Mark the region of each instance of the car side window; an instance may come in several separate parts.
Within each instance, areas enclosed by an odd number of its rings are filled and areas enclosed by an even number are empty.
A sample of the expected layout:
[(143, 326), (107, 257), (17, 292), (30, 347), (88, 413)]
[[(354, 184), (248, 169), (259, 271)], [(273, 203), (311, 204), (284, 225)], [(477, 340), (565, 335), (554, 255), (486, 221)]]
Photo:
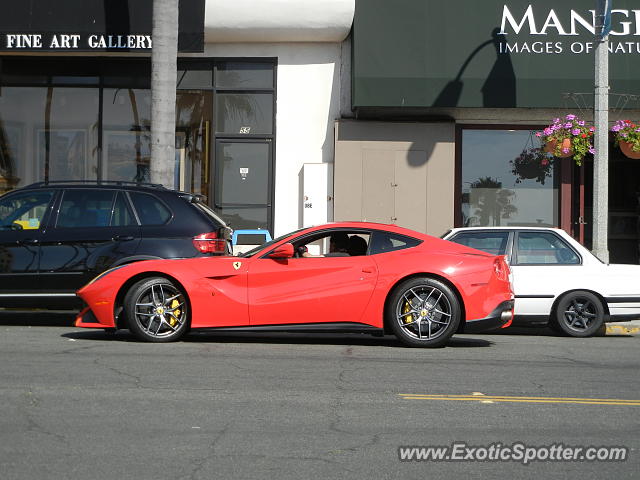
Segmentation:
[(167, 207), (157, 198), (151, 194), (136, 192), (130, 192), (130, 195), (141, 224), (144, 226), (155, 225), (164, 225), (171, 217), (171, 213)]
[(462, 232), (449, 239), (450, 241), (489, 253), (495, 255), (505, 255), (507, 250), (509, 232)]
[(64, 192), (57, 219), (56, 228), (83, 228), (106, 227), (110, 226), (111, 215), (114, 199), (115, 191), (107, 190), (96, 190), (75, 189)]
[(560, 264), (567, 265), (580, 264), (580, 258), (576, 252), (562, 239), (553, 233), (547, 232), (519, 232), (517, 239), (517, 255), (516, 260), (517, 264)]
[(379, 254), (413, 247), (421, 243), (420, 240), (402, 235), (376, 231), (373, 235), (370, 251), (371, 255)]
[(311, 236), (307, 236), (293, 242), (296, 257), (350, 257), (367, 255), (370, 237), (369, 232), (359, 231), (337, 230), (339, 231), (324, 232)]
[(137, 224), (127, 200), (123, 192), (119, 192), (116, 198), (116, 202), (114, 206), (113, 215), (111, 221), (111, 226), (116, 226), (120, 227), (125, 226), (132, 226)]
[(34, 230), (39, 229), (47, 209), (53, 197), (53, 191), (31, 191), (13, 195), (0, 199), (0, 230)]

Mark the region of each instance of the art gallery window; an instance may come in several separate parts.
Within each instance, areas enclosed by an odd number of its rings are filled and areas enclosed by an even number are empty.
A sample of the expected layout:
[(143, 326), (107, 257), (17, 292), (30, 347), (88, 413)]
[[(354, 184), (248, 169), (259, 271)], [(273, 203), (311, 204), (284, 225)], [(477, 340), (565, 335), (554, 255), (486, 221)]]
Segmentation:
[[(151, 113), (150, 68), (149, 58), (1, 57), (0, 62), (0, 193), (38, 181), (73, 180), (150, 181), (150, 141)], [(178, 63), (176, 110), (176, 151), (173, 188), (205, 194), (212, 206), (236, 228), (272, 228), (275, 94), (275, 59), (212, 59), (180, 58)], [(233, 190), (249, 192), (247, 196), (231, 194)]]

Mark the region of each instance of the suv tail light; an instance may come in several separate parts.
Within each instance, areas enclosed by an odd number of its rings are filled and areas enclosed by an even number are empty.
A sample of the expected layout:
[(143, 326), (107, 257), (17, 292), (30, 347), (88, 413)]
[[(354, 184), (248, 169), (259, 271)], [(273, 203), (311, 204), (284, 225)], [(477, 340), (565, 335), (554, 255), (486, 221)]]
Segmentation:
[(201, 253), (214, 253), (223, 254), (227, 253), (227, 241), (223, 238), (218, 238), (218, 234), (214, 232), (200, 234), (193, 238), (194, 247)]

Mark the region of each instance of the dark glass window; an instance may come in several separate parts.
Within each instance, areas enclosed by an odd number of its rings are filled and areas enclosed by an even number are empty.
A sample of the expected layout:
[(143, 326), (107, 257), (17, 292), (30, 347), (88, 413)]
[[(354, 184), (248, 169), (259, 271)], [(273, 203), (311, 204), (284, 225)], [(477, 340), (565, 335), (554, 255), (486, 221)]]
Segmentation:
[(502, 255), (506, 254), (509, 232), (462, 232), (449, 239), (450, 241), (486, 252), (495, 255)]
[(496, 226), (500, 225), (523, 226), (558, 226), (559, 197), (557, 161), (540, 150), (539, 141), (532, 130), (524, 130), (462, 129), (462, 179), (461, 192), (462, 226)]
[(114, 206), (113, 215), (111, 221), (111, 226), (129, 226), (136, 225), (136, 222), (124, 193), (119, 192), (117, 196), (115, 205)]
[(385, 253), (387, 252), (404, 249), (416, 246), (422, 241), (411, 237), (384, 232), (374, 231), (372, 242), (370, 248), (370, 255), (376, 254)]
[(273, 95), (270, 93), (219, 93), (216, 98), (216, 132), (228, 134), (271, 134), (273, 131)]
[(142, 225), (160, 225), (166, 223), (171, 217), (171, 213), (165, 205), (158, 199), (152, 195), (144, 193), (135, 192), (131, 192), (130, 195), (139, 218)]
[(244, 88), (251, 88), (255, 89), (262, 88), (273, 88), (273, 65), (269, 63), (228, 62), (224, 62), (216, 65), (216, 88), (223, 88), (235, 89)]
[(65, 191), (60, 208), (56, 226), (59, 228), (69, 228), (73, 227), (77, 228), (106, 227), (110, 225), (111, 214), (115, 192), (107, 190), (95, 190), (75, 189)]
[(555, 234), (548, 232), (521, 232), (518, 234), (517, 247), (517, 255), (516, 260), (517, 264), (580, 264), (580, 258), (568, 244)]
[(222, 206), (233, 204), (256, 205), (266, 205), (269, 201), (269, 189), (268, 180), (269, 176), (270, 146), (267, 142), (242, 142), (220, 141), (217, 146), (216, 155), (218, 170), (218, 188), (217, 203)]
[(5, 230), (16, 230), (39, 229), (49, 204), (54, 194), (50, 191), (38, 191), (36, 192), (25, 192), (18, 194), (0, 198), (0, 229)]

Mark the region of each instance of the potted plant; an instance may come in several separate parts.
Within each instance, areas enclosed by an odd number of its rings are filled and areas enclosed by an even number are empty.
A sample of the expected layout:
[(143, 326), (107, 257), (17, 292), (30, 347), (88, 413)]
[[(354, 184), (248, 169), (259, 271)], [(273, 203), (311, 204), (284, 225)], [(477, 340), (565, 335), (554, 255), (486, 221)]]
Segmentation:
[(615, 137), (615, 145), (620, 147), (621, 151), (628, 157), (634, 159), (640, 159), (640, 125), (637, 124), (628, 120), (618, 120), (611, 129)]
[(545, 184), (545, 179), (551, 176), (552, 164), (550, 160), (541, 148), (535, 148), (526, 148), (516, 157), (508, 162), (512, 167), (511, 172), (516, 178), (516, 183), (520, 183), (526, 179), (534, 179), (541, 184)]
[(551, 125), (546, 128), (541, 132), (536, 132), (536, 136), (540, 138), (544, 145), (544, 151), (548, 152), (557, 157), (563, 158), (572, 157), (577, 165), (581, 165), (584, 157), (587, 153), (595, 153), (592, 142), (595, 129), (591, 126), (587, 126), (585, 121), (572, 114), (568, 114), (563, 118), (556, 118)]

